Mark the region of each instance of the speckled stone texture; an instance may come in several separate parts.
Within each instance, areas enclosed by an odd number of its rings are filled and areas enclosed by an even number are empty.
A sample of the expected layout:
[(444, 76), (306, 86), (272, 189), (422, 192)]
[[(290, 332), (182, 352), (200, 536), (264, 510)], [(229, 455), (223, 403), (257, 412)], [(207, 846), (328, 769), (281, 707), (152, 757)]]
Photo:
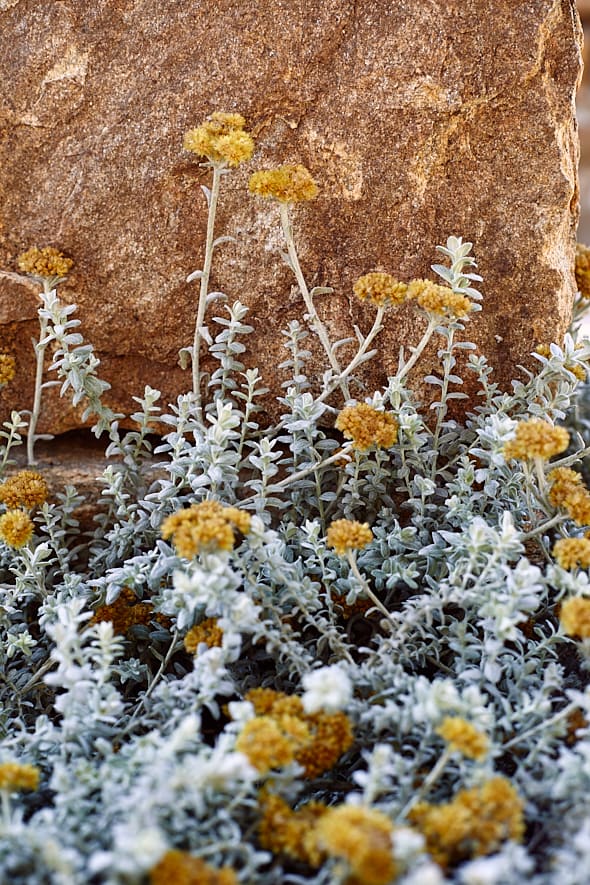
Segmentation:
[[(318, 308), (334, 339), (351, 335), (352, 323), (370, 329), (372, 308), (355, 303), (351, 286), (360, 275), (379, 268), (404, 279), (428, 275), (435, 245), (452, 233), (473, 241), (484, 284), (484, 311), (471, 321), (469, 332), (506, 386), (537, 343), (560, 338), (567, 326), (574, 289), (572, 266), (578, 206), (576, 170), (578, 154), (574, 101), (581, 70), (580, 28), (574, 0), (355, 0), (271, 0), (258, 4), (237, 0), (93, 0), (0, 0), (0, 268), (14, 271), (16, 255), (33, 244), (57, 246), (77, 263), (61, 295), (78, 304), (82, 330), (102, 360), (101, 373), (112, 385), (111, 405), (128, 413), (146, 383), (161, 389), (166, 402), (190, 387), (190, 374), (177, 367), (177, 351), (191, 342), (198, 285), (184, 281), (201, 264), (207, 209), (200, 187), (209, 176), (182, 147), (182, 134), (214, 110), (241, 111), (258, 142), (255, 157), (224, 181), (217, 231), (238, 237), (216, 253), (211, 286), (247, 303), (255, 332), (244, 360), (258, 365), (274, 395), (281, 391), (278, 365), (286, 356), (280, 329), (304, 312), (288, 269), (281, 262), (277, 207), (247, 195), (247, 176), (261, 166), (300, 161), (311, 169), (322, 190), (316, 201), (295, 207), (294, 222), (302, 264), (310, 284), (334, 286), (334, 295), (320, 297)], [(17, 355), (18, 378), (2, 392), (2, 410), (31, 407), (33, 367), (30, 340), (37, 330), (35, 292), (7, 276), (0, 277), (0, 346)], [(424, 324), (406, 307), (390, 317), (379, 356), (366, 376), (367, 388), (380, 384), (396, 367), (399, 345), (417, 342)], [(64, 431), (79, 426), (81, 414), (48, 390), (40, 430)], [(320, 352), (315, 348), (312, 373), (324, 371)]]

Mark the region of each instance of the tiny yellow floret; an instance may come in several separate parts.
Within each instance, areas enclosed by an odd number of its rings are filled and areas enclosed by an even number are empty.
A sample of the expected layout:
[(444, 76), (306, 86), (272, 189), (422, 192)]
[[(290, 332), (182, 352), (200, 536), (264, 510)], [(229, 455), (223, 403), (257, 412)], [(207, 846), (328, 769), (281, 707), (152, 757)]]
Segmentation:
[(335, 427), (342, 432), (345, 438), (353, 440), (353, 448), (364, 452), (374, 446), (378, 448), (390, 448), (396, 443), (398, 435), (398, 424), (394, 416), (391, 412), (380, 411), (367, 403), (362, 402), (355, 405), (345, 407), (339, 414), (335, 423)]
[(172, 537), (174, 546), (179, 555), (186, 558), (193, 558), (197, 553), (220, 550), (231, 551), (236, 542), (235, 529), (245, 535), (250, 531), (251, 516), (235, 507), (223, 505), (219, 502), (210, 500), (180, 510), (164, 519), (161, 528), (161, 533), (164, 540)]
[(568, 570), (578, 567), (586, 568), (590, 567), (590, 539), (583, 537), (560, 538), (555, 544), (553, 548), (553, 555), (559, 565), (563, 568)]
[(371, 543), (373, 539), (373, 534), (368, 524), (346, 519), (340, 519), (332, 522), (329, 527), (327, 533), (327, 542), (328, 546), (334, 549), (338, 556), (345, 556), (348, 550), (359, 550), (363, 549)]
[(379, 307), (394, 305), (400, 305), (406, 298), (408, 287), (405, 283), (400, 282), (387, 273), (371, 272), (359, 278), (353, 286), (353, 292), (360, 301), (369, 301)]
[(559, 614), (560, 622), (563, 629), (566, 634), (584, 639), (590, 638), (590, 598), (574, 597), (563, 602)]
[(312, 801), (294, 811), (282, 798), (276, 795), (263, 793), (259, 801), (263, 812), (259, 827), (259, 837), (261, 846), (275, 854), (281, 854), (318, 868), (324, 858), (324, 854), (318, 846), (315, 828), (317, 822), (329, 809), (324, 803)]
[(16, 371), (16, 362), (13, 356), (5, 353), (0, 353), (0, 384), (5, 385), (14, 379)]
[(249, 189), (252, 194), (267, 198), (272, 198), (284, 203), (290, 203), (306, 201), (315, 198), (318, 192), (318, 187), (309, 171), (302, 165), (291, 165), (287, 164), (271, 170), (260, 170), (251, 176), (249, 182)]
[(238, 881), (235, 871), (230, 867), (214, 868), (201, 859), (186, 852), (175, 849), (171, 849), (166, 852), (154, 867), (150, 871), (150, 885), (238, 885)]
[(23, 790), (37, 790), (39, 783), (40, 773), (38, 768), (29, 764), (22, 764), (17, 762), (9, 761), (0, 764), (0, 790), (4, 790), (8, 792), (15, 792)]
[(299, 696), (288, 695), (269, 689), (257, 688), (248, 692), (244, 698), (254, 705), (256, 716), (247, 722), (239, 735), (236, 748), (247, 756), (252, 765), (262, 772), (267, 772), (272, 768), (281, 767), (294, 760), (304, 768), (304, 777), (313, 778), (333, 767), (341, 755), (349, 749), (353, 740), (351, 723), (347, 716), (340, 711), (332, 714), (321, 711), (311, 714), (305, 713), (302, 700)]
[(507, 442), (502, 449), (506, 461), (513, 459), (526, 461), (538, 458), (546, 460), (565, 451), (569, 444), (569, 433), (565, 428), (553, 425), (541, 419), (534, 418), (529, 420), (520, 421), (517, 425), (515, 438)]
[(210, 647), (222, 647), (223, 632), (219, 626), (216, 618), (207, 618), (190, 629), (185, 636), (183, 642), (185, 649), (189, 654), (193, 654), (197, 651), (199, 644), (203, 643)]
[(473, 308), (473, 304), (468, 297), (454, 291), (449, 288), (425, 279), (415, 279), (409, 283), (407, 291), (407, 299), (415, 299), (425, 312), (445, 317), (453, 316), (461, 319), (468, 315)]
[(317, 840), (319, 846), (328, 856), (342, 859), (346, 862), (357, 882), (367, 885), (388, 885), (398, 873), (392, 845), (393, 824), (383, 812), (363, 806), (351, 805), (340, 805), (330, 809), (318, 819), (316, 826)]
[(200, 156), (206, 157), (212, 162), (218, 164), (226, 164), (231, 167), (235, 167), (251, 158), (254, 150), (254, 142), (252, 136), (244, 130), (245, 122), (244, 118), (239, 114), (216, 112), (208, 117), (206, 121), (199, 126), (186, 132), (183, 141), (183, 147), (187, 150)]
[(435, 861), (445, 869), (472, 858), (496, 852), (505, 840), (521, 841), (524, 832), (523, 801), (507, 778), (496, 775), (481, 786), (460, 791), (451, 802), (439, 805), (422, 802), (416, 805), (409, 814), (410, 821), (416, 825), (425, 838), (427, 849)]
[(21, 507), (29, 509), (46, 502), (48, 495), (48, 486), (42, 475), (37, 472), (29, 470), (22, 470), (7, 479), (4, 483), (0, 484), (0, 502), (5, 504), (10, 509)]
[(53, 247), (45, 247), (41, 249), (33, 247), (18, 256), (17, 265), (22, 272), (33, 276), (45, 279), (60, 278), (66, 277), (73, 265), (73, 260), (64, 256), (61, 252)]
[(33, 523), (29, 515), (22, 510), (19, 509), (15, 510), (9, 510), (0, 516), (0, 539), (10, 546), (17, 549), (23, 547), (31, 539), (34, 529)]
[(462, 753), (465, 757), (477, 760), (484, 758), (488, 752), (489, 744), (487, 736), (478, 730), (470, 723), (461, 717), (446, 717), (436, 731), (448, 744), (451, 749)]

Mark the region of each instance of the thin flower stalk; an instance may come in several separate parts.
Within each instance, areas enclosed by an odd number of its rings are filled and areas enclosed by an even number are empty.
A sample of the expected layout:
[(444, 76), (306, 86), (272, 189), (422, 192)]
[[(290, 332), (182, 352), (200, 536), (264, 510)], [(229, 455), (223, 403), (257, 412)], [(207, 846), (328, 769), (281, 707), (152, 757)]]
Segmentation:
[(431, 790), (442, 774), (454, 751), (451, 746), (446, 746), (444, 750), (436, 763), (422, 783), (418, 790), (412, 795), (398, 816), (398, 821), (404, 820), (414, 806), (420, 802), (427, 793)]
[[(37, 437), (36, 430), (41, 411), (44, 360), (47, 345), (45, 341), (48, 329), (48, 319), (39, 313), (40, 332), (39, 339), (34, 345), (36, 360), (33, 403), (29, 421), (27, 436), (27, 461), (30, 466), (38, 464), (33, 451)], [(43, 294), (49, 294), (52, 290), (50, 283), (43, 279)]]
[(313, 299), (304, 277), (298, 257), (294, 240), (289, 210), (289, 203), (279, 203), (280, 218), (289, 257), (290, 266), (294, 274), (309, 315), (310, 326), (319, 338), (330, 363), (331, 367), (338, 379), (338, 384), (347, 400), (351, 398), (346, 377), (342, 378), (342, 369), (335, 355), (326, 330), (316, 310)]
[(346, 553), (350, 568), (359, 584), (361, 585), (363, 591), (371, 600), (379, 611), (387, 620), (394, 629), (397, 629), (397, 624), (381, 601), (374, 593), (361, 573), (358, 567), (355, 550), (349, 548)]
[(214, 248), (214, 228), (221, 178), (224, 171), (225, 164), (211, 163), (213, 171), (213, 177), (211, 189), (208, 198), (208, 215), (203, 268), (200, 274), (200, 288), (192, 351), (192, 378), (196, 412), (198, 421), (202, 421), (202, 410), (200, 364), (200, 349), (202, 337), (202, 330), (207, 304), (208, 291)]
[(333, 379), (328, 386), (317, 399), (317, 402), (323, 402), (354, 372), (363, 361), (372, 343), (383, 327), (383, 317), (387, 306), (379, 306), (371, 329), (365, 338), (364, 337), (357, 352), (346, 368), (341, 371), (337, 378)]
[(420, 358), (440, 322), (440, 317), (430, 317), (425, 331), (422, 338), (418, 344), (414, 349), (410, 358), (403, 366), (400, 365), (396, 378), (398, 384), (406, 377)]

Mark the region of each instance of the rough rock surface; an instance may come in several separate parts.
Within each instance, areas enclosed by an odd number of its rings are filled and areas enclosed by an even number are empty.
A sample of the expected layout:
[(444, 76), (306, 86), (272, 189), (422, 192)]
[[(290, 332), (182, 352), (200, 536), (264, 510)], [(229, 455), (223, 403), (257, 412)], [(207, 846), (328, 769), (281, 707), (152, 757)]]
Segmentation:
[[(128, 413), (146, 383), (161, 389), (166, 402), (190, 387), (190, 373), (177, 368), (177, 351), (191, 342), (198, 285), (184, 280), (201, 263), (207, 210), (199, 185), (208, 181), (197, 160), (182, 150), (182, 134), (214, 110), (241, 111), (258, 141), (255, 158), (226, 179), (218, 217), (218, 232), (236, 235), (239, 243), (217, 250), (211, 286), (247, 303), (256, 333), (244, 358), (249, 365), (258, 363), (268, 384), (278, 393), (281, 378), (276, 366), (286, 357), (280, 329), (303, 312), (290, 275), (276, 254), (280, 244), (277, 208), (247, 195), (247, 176), (260, 166), (299, 161), (311, 169), (322, 189), (317, 201), (296, 207), (295, 226), (303, 268), (311, 284), (334, 286), (334, 295), (322, 297), (318, 307), (334, 338), (349, 336), (353, 322), (368, 330), (373, 310), (354, 302), (351, 285), (362, 274), (379, 268), (404, 279), (429, 275), (435, 245), (455, 233), (473, 241), (484, 284), (484, 311), (471, 321), (470, 333), (506, 385), (537, 342), (559, 339), (567, 325), (574, 288), (572, 265), (578, 206), (576, 171), (578, 154), (574, 102), (581, 67), (580, 28), (574, 0), (428, 0), (361, 0), (274, 0), (260, 5), (238, 0), (181, 0), (164, 4), (149, 0), (0, 0), (0, 268), (14, 271), (16, 255), (33, 244), (56, 246), (75, 259), (76, 266), (61, 294), (78, 304), (83, 332), (102, 360), (101, 374), (112, 384), (111, 405)], [(31, 407), (33, 366), (30, 341), (36, 330), (36, 293), (8, 276), (0, 277), (0, 346), (17, 356), (18, 378), (2, 392), (3, 410)], [(367, 385), (379, 385), (395, 367), (399, 345), (418, 341), (422, 324), (405, 308), (392, 316)], [(59, 432), (79, 426), (81, 413), (69, 407), (48, 390), (40, 429)]]

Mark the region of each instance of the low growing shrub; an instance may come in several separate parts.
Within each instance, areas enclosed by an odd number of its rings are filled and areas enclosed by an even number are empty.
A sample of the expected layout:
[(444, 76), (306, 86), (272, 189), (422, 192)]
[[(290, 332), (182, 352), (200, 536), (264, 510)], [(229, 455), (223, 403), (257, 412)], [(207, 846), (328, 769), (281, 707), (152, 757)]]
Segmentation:
[[(208, 292), (215, 238), (215, 213), (224, 176), (252, 155), (254, 144), (239, 114), (216, 114), (185, 136), (185, 148), (204, 158), (213, 173), (203, 268), (189, 276), (200, 284), (194, 341), (180, 356), (192, 369), (192, 390), (161, 411), (159, 392), (147, 386), (127, 433), (102, 398), (109, 388), (97, 375), (98, 361), (56, 291), (71, 265), (56, 249), (31, 250), (20, 257), (20, 269), (41, 284), (35, 403), (31, 413), (14, 414), (4, 423), (0, 488), (0, 880), (18, 885), (248, 883), (404, 885), (553, 883), (583, 885), (590, 862), (590, 694), (586, 688), (590, 645), (590, 495), (583, 473), (586, 392), (572, 400), (586, 373), (590, 344), (571, 337), (536, 351), (537, 371), (522, 370), (509, 391), (499, 390), (487, 361), (466, 339), (468, 322), (481, 305), (471, 244), (450, 236), (432, 278), (403, 282), (378, 270), (359, 278), (353, 293), (374, 313), (370, 332), (334, 344), (314, 305), (328, 290), (308, 287), (297, 255), (291, 205), (314, 197), (318, 185), (302, 165), (259, 171), (249, 181), (253, 196), (277, 201), (288, 263), (299, 287), (305, 321), (286, 328), (280, 420), (263, 426), (264, 379), (239, 361), (251, 329), (240, 301), (210, 317), (220, 293)], [(75, 518), (82, 497), (70, 486), (50, 500), (45, 479), (34, 467), (36, 426), (41, 413), (45, 358), (50, 352), (53, 374), (109, 438), (95, 530), (86, 537)], [(400, 353), (398, 372), (369, 397), (363, 394), (358, 371), (377, 354), (384, 316), (404, 303), (423, 317), (423, 338)], [(424, 379), (433, 392), (427, 408), (411, 387), (422, 355), (432, 340), (438, 345), (439, 372)], [(311, 335), (325, 352), (326, 370), (321, 379), (307, 376)], [(477, 390), (459, 424), (454, 401), (462, 399), (460, 370)], [(11, 467), (11, 455), (27, 431), (29, 469)], [(206, 346), (219, 367), (207, 378), (199, 361)], [(0, 356), (1, 381), (10, 384), (15, 366)], [(154, 445), (153, 430), (167, 428)]]

